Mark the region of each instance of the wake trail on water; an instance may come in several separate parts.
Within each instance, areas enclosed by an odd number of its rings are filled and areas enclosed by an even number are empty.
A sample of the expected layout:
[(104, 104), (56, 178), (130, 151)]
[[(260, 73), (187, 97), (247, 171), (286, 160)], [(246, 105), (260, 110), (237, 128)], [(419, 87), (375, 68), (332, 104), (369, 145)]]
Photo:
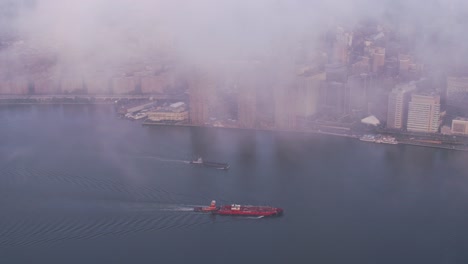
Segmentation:
[(246, 217), (243, 219), (252, 219), (256, 220), (257, 219), (261, 219), (265, 217), (263, 216), (259, 216), (257, 217)]
[(159, 204), (161, 203), (150, 204), (144, 203), (146, 204), (140, 204), (136, 203), (131, 205), (129, 204), (120, 208), (125, 209), (130, 209), (133, 211), (152, 211), (157, 212), (155, 211), (176, 212), (192, 212), (194, 211), (194, 207), (197, 207), (197, 205), (174, 204)]
[(134, 158), (147, 159), (153, 159), (165, 162), (176, 162), (181, 163), (188, 164), (191, 162), (186, 160), (169, 159), (161, 157), (155, 156), (137, 156)]
[(162, 211), (166, 211), (183, 212), (189, 212), (194, 211), (194, 207), (203, 207), (203, 205), (168, 205), (167, 207), (163, 208), (161, 208)]

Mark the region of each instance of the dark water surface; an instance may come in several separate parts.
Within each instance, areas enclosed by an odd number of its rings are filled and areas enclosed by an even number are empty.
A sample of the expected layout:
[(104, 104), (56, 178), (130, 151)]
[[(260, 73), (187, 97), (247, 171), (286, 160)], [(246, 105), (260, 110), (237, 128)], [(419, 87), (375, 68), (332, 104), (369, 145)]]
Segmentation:
[[(118, 119), (110, 106), (12, 106), (0, 108), (0, 263), (407, 263), (468, 263), (468, 157), (467, 153), (416, 147), (371, 144), (348, 139), (316, 135), (176, 127), (143, 127), (137, 123)], [(262, 219), (213, 216), (188, 211), (192, 206), (207, 204), (214, 198), (221, 204), (232, 203), (270, 205), (285, 208), (283, 217)], [(231, 163), (228, 171), (194, 167), (184, 162), (198, 155), (212, 160)]]

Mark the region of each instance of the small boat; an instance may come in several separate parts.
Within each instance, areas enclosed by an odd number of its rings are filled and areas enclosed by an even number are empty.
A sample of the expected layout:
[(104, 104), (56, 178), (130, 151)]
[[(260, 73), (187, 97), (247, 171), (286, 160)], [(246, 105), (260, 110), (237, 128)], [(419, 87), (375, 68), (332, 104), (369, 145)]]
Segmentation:
[(207, 167), (213, 167), (219, 169), (225, 170), (229, 169), (229, 164), (227, 163), (223, 163), (208, 161), (203, 161), (203, 159), (201, 157), (196, 160), (193, 160), (188, 163), (198, 165), (203, 165)]

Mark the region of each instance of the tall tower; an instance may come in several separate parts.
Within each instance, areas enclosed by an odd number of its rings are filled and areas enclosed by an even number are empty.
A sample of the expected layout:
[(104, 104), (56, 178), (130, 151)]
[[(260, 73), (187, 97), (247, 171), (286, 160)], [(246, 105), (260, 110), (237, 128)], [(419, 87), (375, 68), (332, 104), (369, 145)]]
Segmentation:
[(248, 76), (247, 78), (240, 81), (238, 85), (238, 117), (239, 125), (244, 128), (254, 128), (256, 125), (256, 109), (257, 105), (256, 100), (256, 88), (254, 84), (251, 76)]
[(373, 60), (372, 68), (373, 72), (377, 72), (381, 71), (385, 63), (385, 52), (386, 54), (385, 48), (379, 47), (375, 49), (372, 56)]
[(275, 116), (275, 127), (279, 129), (292, 129), (296, 127), (296, 112), (297, 114), (296, 105), (296, 93), (297, 91), (286, 84), (281, 84), (283, 85), (278, 85), (273, 88), (274, 94)]
[(296, 114), (298, 118), (302, 119), (307, 118), (317, 113), (319, 104), (320, 94), (320, 89), (324, 82), (326, 78), (326, 76), (324, 72), (314, 74), (306, 75), (301, 75), (297, 77), (295, 85), (295, 96), (297, 96), (296, 103), (295, 102), (297, 112)]
[(333, 57), (332, 61), (336, 63), (347, 64), (349, 59), (349, 48), (351, 45), (353, 40), (353, 36), (352, 33), (345, 31), (343, 28), (339, 27), (336, 30), (336, 37), (335, 41), (333, 45)]
[(393, 129), (402, 129), (406, 124), (408, 113), (408, 105), (410, 98), (411, 92), (415, 91), (416, 87), (414, 83), (410, 83), (408, 84), (398, 85), (390, 92), (388, 100), (387, 119), (387, 127)]
[(189, 82), (189, 98), (190, 120), (191, 124), (198, 125), (204, 125), (208, 119), (208, 94), (210, 83), (206, 73), (202, 72), (196, 68), (191, 74)]
[(374, 79), (372, 74), (361, 73), (363, 74), (352, 75), (348, 78), (347, 87), (348, 85), (349, 97), (348, 101), (349, 103), (349, 113), (353, 113), (368, 114), (368, 93), (371, 88), (374, 87)]

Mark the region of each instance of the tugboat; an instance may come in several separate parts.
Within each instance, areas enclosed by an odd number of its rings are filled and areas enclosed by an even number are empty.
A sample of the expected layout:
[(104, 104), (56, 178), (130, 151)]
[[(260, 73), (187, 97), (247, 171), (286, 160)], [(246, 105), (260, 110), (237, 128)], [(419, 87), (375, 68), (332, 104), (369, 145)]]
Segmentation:
[(203, 160), (200, 156), (197, 160), (193, 160), (189, 162), (190, 164), (203, 165), (207, 167), (213, 167), (218, 169), (225, 170), (229, 169), (229, 164), (227, 163), (223, 163), (207, 161), (203, 161)]
[(197, 212), (213, 212), (220, 209), (218, 208), (220, 207), (216, 207), (216, 202), (217, 201), (213, 200), (210, 205), (211, 206), (205, 207), (194, 207), (194, 211)]
[(273, 216), (278, 216), (283, 214), (283, 208), (278, 208), (267, 206), (262, 206), (240, 205), (236, 204), (228, 205), (224, 205), (220, 207), (216, 207), (216, 203), (213, 199), (209, 207), (195, 207), (193, 211), (200, 212), (207, 212), (218, 215), (243, 216), (254, 216), (258, 217)]

